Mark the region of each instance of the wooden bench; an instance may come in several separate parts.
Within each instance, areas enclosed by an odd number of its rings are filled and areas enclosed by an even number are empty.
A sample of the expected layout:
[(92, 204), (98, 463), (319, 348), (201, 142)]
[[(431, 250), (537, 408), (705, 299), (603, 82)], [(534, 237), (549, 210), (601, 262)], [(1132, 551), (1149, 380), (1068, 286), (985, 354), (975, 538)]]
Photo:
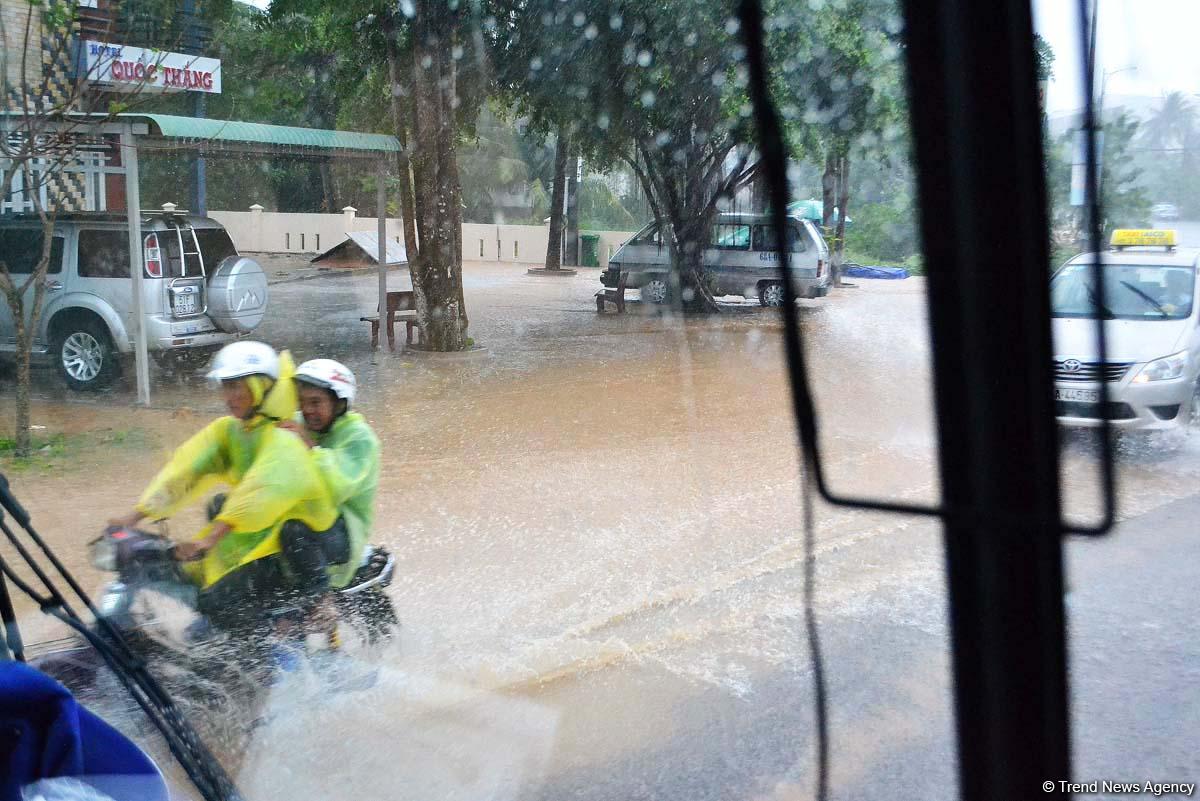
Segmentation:
[[(395, 350), (395, 333), (394, 328), (396, 321), (403, 321), (406, 326), (406, 345), (413, 345), (413, 334), (416, 329), (419, 338), (414, 293), (410, 291), (395, 291), (387, 293), (386, 331), (390, 350)], [(371, 346), (373, 350), (378, 347), (380, 320), (380, 314), (361, 316), (360, 321), (371, 323)]]
[(605, 306), (606, 302), (610, 302), (615, 305), (617, 313), (625, 313), (625, 298), (626, 284), (628, 273), (623, 270), (620, 274), (618, 285), (615, 289), (605, 289), (601, 290), (595, 294), (597, 308), (597, 312), (602, 313), (606, 311)]

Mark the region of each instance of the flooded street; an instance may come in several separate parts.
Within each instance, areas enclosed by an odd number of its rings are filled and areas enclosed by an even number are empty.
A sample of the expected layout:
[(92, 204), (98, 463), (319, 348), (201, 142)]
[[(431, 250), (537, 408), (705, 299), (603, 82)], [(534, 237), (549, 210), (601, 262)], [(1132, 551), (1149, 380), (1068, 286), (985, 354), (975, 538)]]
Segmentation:
[[(328, 798), (810, 798), (813, 766), (811, 670), (802, 606), (804, 550), (801, 474), (778, 311), (739, 301), (719, 316), (681, 319), (633, 302), (627, 315), (596, 315), (594, 270), (568, 278), (530, 277), (514, 267), (466, 266), (464, 278), (471, 334), (482, 351), (446, 356), (370, 350), (364, 315), (375, 309), (375, 275), (339, 274), (273, 284), (269, 316), (256, 336), (303, 359), (326, 355), (345, 362), (357, 373), (361, 409), (382, 439), (383, 465), (374, 538), (398, 556), (398, 574), (390, 592), (404, 625), (373, 689), (328, 695), (306, 674), (272, 689), (262, 725), (227, 759), (249, 800)], [(940, 527), (934, 521), (817, 506), (817, 598), (832, 708), (835, 798), (951, 798), (956, 791)], [(938, 482), (923, 279), (864, 282), (801, 308), (830, 482), (843, 493), (937, 504)], [(159, 376), (150, 409), (135, 408), (129, 377), (110, 395), (72, 396), (44, 369), (38, 372), (33, 420), (42, 435), (66, 434), (66, 449), (9, 475), (37, 527), (90, 588), (102, 580), (84, 561), (83, 548), (108, 518), (128, 509), (172, 448), (221, 411), (219, 398), (201, 379)], [(1200, 435), (1181, 442), (1132, 437), (1121, 440), (1120, 514), (1129, 520), (1193, 497), (1200, 470)], [(1064, 437), (1064, 491), (1071, 516), (1086, 520), (1098, 510), (1096, 452), (1090, 437)], [(26, 639), (36, 642), (59, 634), (27, 604), (20, 609)], [(1105, 562), (1107, 543), (1086, 543), (1088, 564)], [(176, 537), (200, 521), (195, 513), (172, 524)], [(11, 418), (11, 387), (0, 393), (0, 415)]]

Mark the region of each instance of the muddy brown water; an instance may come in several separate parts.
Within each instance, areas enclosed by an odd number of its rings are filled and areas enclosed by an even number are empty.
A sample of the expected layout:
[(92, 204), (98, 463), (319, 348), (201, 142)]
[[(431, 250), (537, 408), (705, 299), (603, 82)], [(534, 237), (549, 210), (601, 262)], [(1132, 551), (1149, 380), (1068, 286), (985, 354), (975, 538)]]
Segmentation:
[[(374, 304), (374, 277), (342, 275), (272, 286), (272, 307), (259, 336), (304, 358), (329, 355), (347, 362), (359, 377), (360, 407), (380, 435), (384, 456), (374, 540), (387, 545), (400, 560), (391, 594), (405, 624), (398, 646), (384, 655), (380, 682), (368, 692), (329, 696), (311, 674), (290, 679), (261, 700), (271, 722), (248, 735), (215, 723), (217, 747), (252, 799), (317, 797), (333, 789), (371, 799), (390, 786), (400, 798), (525, 798), (550, 777), (670, 739), (668, 710), (703, 689), (753, 699), (757, 677), (807, 659), (804, 640), (764, 622), (797, 614), (796, 588), (777, 579), (803, 562), (800, 469), (778, 311), (732, 302), (720, 316), (683, 319), (634, 303), (628, 315), (596, 315), (590, 295), (599, 287), (594, 270), (569, 279), (529, 278), (523, 269), (474, 266), (465, 273), (471, 336), (486, 350), (464, 359), (369, 351), (366, 325), (356, 319)], [(830, 481), (845, 492), (936, 503), (938, 495), (923, 282), (867, 282), (801, 308)], [(83, 547), (109, 516), (126, 510), (172, 448), (220, 411), (219, 401), (201, 379), (156, 374), (152, 408), (137, 408), (127, 382), (100, 396), (72, 396), (45, 370), (38, 372), (34, 421), (48, 433), (138, 432), (137, 445), (90, 449), (47, 470), (22, 470), (10, 478), (47, 540), (90, 588), (103, 580), (85, 562)], [(1122, 512), (1135, 515), (1188, 493), (1200, 467), (1200, 444), (1136, 442), (1122, 450)], [(902, 518), (820, 507), (818, 554), (846, 553), (912, 523)], [(1084, 437), (1067, 438), (1064, 478), (1069, 508), (1085, 517), (1096, 505), (1095, 450)], [(824, 605), (853, 610), (860, 584), (895, 579), (902, 567), (864, 562), (824, 588)], [(24, 602), (19, 613), (28, 641), (48, 641), (61, 633)], [(597, 704), (608, 709), (579, 730), (579, 710)], [(931, 632), (942, 635), (942, 608), (925, 609)], [(200, 521), (196, 512), (172, 523), (174, 532), (187, 532)], [(11, 389), (0, 392), (0, 415), (11, 415)]]

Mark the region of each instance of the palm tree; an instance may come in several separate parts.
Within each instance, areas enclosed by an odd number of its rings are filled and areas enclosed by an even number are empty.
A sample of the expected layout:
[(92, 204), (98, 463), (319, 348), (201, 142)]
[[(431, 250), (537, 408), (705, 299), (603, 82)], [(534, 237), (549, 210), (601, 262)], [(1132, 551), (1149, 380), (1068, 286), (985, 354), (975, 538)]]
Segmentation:
[(1194, 138), (1196, 123), (1196, 108), (1194, 103), (1184, 92), (1173, 92), (1164, 95), (1160, 106), (1144, 124), (1144, 139), (1149, 147), (1164, 149), (1181, 149)]

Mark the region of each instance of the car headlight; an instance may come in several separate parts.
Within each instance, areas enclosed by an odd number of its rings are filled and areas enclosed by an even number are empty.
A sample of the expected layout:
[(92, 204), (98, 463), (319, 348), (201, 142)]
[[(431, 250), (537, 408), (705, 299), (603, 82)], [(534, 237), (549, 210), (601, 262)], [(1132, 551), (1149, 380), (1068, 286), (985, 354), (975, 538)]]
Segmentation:
[(1145, 383), (1162, 380), (1177, 379), (1183, 376), (1188, 363), (1188, 353), (1184, 351), (1148, 363), (1134, 379), (1134, 383)]
[(92, 541), (89, 545), (89, 553), (91, 564), (98, 569), (109, 572), (117, 571), (117, 545), (108, 536), (102, 536)]

